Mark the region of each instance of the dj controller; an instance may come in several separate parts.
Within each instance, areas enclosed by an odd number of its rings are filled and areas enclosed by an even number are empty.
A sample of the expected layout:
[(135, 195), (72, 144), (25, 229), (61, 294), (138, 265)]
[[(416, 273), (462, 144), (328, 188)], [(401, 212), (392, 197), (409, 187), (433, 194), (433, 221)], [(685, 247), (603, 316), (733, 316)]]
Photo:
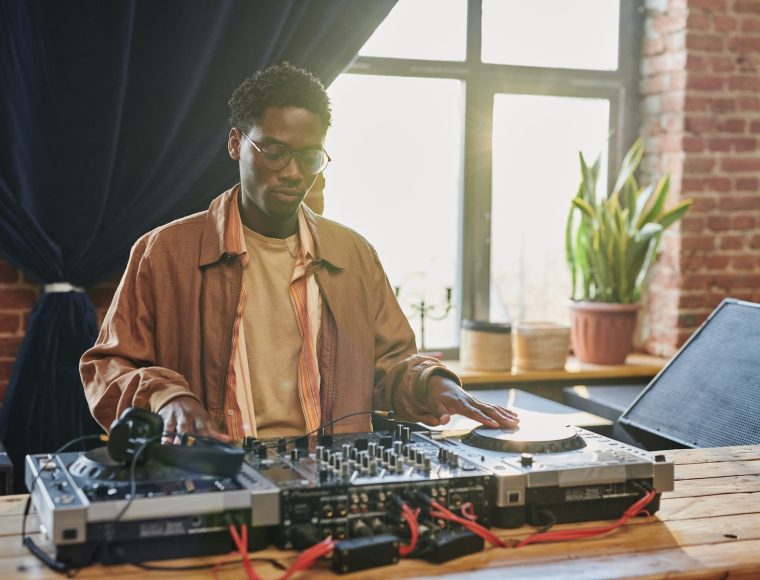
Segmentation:
[[(482, 548), (457, 523), (439, 517), (428, 507), (435, 503), (485, 526), (510, 527), (617, 518), (649, 488), (659, 492), (645, 508), (652, 514), (659, 508), (659, 493), (674, 489), (673, 463), (664, 458), (573, 426), (533, 429), (528, 425), (509, 430), (480, 427), (468, 432), (411, 431), (400, 423), (394, 431), (269, 440), (247, 440), (240, 452), (240, 467), (221, 475), (169, 465), (152, 457), (140, 465), (112, 457), (104, 446), (87, 452), (27, 456), (26, 481), (44, 533), (50, 538), (58, 561), (78, 564), (131, 562), (230, 552), (229, 525), (247, 525), (249, 549), (258, 549), (272, 543), (279, 547), (302, 550), (327, 538), (353, 541), (378, 555), (382, 545), (394, 544), (409, 535), (408, 523), (401, 514), (402, 504), (418, 510), (420, 528), (427, 536), (426, 558), (437, 562)], [(344, 565), (340, 571), (359, 568)]]

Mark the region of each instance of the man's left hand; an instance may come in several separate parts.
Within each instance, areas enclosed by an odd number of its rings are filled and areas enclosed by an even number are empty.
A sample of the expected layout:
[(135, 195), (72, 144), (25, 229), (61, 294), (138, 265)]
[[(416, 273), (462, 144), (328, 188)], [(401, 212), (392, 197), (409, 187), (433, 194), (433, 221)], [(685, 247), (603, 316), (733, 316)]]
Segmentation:
[(480, 422), (488, 427), (499, 428), (515, 428), (520, 421), (516, 413), (503, 407), (482, 402), (470, 395), (449, 378), (434, 374), (427, 382), (427, 403), (428, 413), (414, 418), (416, 420), (431, 426), (438, 426), (448, 422), (453, 414), (458, 414)]

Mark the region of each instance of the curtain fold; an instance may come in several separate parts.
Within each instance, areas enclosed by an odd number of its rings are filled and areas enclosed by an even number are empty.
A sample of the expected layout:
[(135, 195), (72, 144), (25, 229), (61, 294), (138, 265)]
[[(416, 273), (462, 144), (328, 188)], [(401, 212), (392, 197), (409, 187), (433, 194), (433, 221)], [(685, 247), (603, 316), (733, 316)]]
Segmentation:
[[(287, 1), (189, 0), (77, 0), (30, 0), (23, 2), (0, 2), (0, 173), (0, 254), (38, 283), (66, 282), (88, 288), (112, 277), (123, 268), (131, 244), (147, 230), (207, 206), (212, 198), (236, 181), (236, 166), (226, 155), (227, 101), (235, 87), (256, 69), (285, 60), (313, 71), (328, 85), (341, 72), (397, 0), (291, 0)], [(78, 373), (78, 357), (94, 342), (97, 332), (94, 308), (85, 293), (43, 293), (33, 310), (0, 413), (0, 437), (16, 467), (16, 488), (22, 491), (24, 454), (52, 451), (70, 439), (96, 430), (85, 403)]]

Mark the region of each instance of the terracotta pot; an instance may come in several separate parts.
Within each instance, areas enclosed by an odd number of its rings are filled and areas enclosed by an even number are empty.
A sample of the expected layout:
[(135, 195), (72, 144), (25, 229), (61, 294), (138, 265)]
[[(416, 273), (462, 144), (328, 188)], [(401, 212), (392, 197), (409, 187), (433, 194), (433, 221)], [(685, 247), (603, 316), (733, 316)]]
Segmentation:
[(612, 365), (622, 364), (632, 349), (633, 337), (635, 331), (637, 312), (641, 308), (641, 304), (625, 304), (594, 302), (571, 302), (571, 343), (576, 357), (583, 362)]

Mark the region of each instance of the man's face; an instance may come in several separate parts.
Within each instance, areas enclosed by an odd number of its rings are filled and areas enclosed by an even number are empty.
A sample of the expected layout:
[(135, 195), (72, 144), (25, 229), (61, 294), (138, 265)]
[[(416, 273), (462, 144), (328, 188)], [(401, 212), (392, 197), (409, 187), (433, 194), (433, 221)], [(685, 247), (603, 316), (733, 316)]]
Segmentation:
[[(242, 216), (247, 225), (257, 231), (261, 225), (265, 230), (282, 224), (295, 224), (298, 207), (317, 177), (303, 173), (296, 157), (280, 170), (274, 171), (268, 168), (261, 155), (239, 130), (231, 129), (228, 144), (231, 156), (239, 161), (242, 196), (241, 200)], [(314, 112), (294, 107), (272, 108), (265, 109), (262, 119), (251, 127), (244, 128), (246, 134), (261, 148), (274, 143), (285, 145), (295, 152), (322, 148), (324, 144), (324, 131), (320, 118)]]

